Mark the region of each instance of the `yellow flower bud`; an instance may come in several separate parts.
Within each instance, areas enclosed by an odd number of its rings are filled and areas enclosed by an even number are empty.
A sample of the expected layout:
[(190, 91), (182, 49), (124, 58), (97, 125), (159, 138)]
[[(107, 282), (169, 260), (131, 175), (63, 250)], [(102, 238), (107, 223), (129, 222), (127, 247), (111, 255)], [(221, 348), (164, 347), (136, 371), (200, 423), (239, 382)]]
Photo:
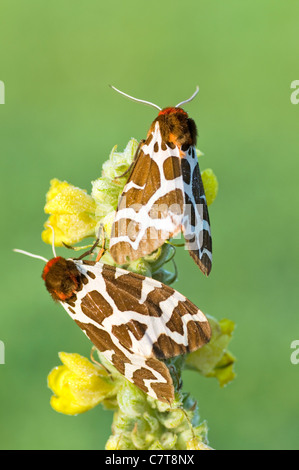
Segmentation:
[(212, 204), (214, 201), (217, 195), (218, 191), (218, 182), (217, 178), (212, 169), (205, 169), (201, 174), (202, 179), (203, 183), (208, 206)]
[(59, 356), (63, 364), (53, 369), (48, 376), (48, 385), (54, 394), (51, 398), (50, 404), (54, 410), (69, 415), (76, 415), (84, 412), (94, 407), (108, 397), (113, 396), (115, 389), (115, 385), (106, 371), (93, 364), (86, 358), (76, 354), (61, 352)]

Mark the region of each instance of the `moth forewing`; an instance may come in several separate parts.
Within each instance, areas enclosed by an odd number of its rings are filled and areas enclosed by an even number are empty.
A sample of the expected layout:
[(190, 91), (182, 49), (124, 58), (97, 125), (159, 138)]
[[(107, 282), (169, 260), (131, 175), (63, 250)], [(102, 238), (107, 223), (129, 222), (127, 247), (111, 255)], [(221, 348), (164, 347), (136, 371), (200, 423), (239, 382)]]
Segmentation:
[[(211, 269), (212, 249), (210, 231), (208, 236), (201, 236), (202, 224), (209, 225), (208, 211), (195, 148), (197, 135), (196, 125), (181, 108), (165, 108), (159, 112), (158, 116), (151, 125), (146, 141), (141, 145), (131, 173), (120, 199), (112, 228), (110, 243), (110, 252), (117, 264), (124, 264), (131, 260), (135, 260), (151, 253), (161, 246), (166, 240), (172, 237), (182, 230), (186, 236), (187, 246), (191, 255), (204, 273), (208, 275)], [(197, 204), (203, 205), (202, 216), (196, 208)], [(188, 227), (193, 229), (188, 232)]]
[(163, 145), (158, 121), (145, 142), (141, 147), (140, 152), (132, 172), (120, 199), (112, 229), (110, 244), (110, 253), (118, 264), (124, 264), (129, 260), (135, 260), (154, 251), (180, 230), (183, 213), (184, 200), (182, 179), (180, 173), (180, 158), (179, 151)]
[[(100, 263), (93, 264), (80, 260), (70, 260), (64, 264), (63, 258), (49, 262), (44, 271), (44, 279), (53, 277), (53, 270), (61, 265), (68, 267), (68, 272), (57, 271), (64, 277), (63, 282), (56, 280), (54, 284), (59, 300), (68, 313), (97, 348), (116, 368), (119, 372), (149, 395), (162, 401), (171, 402), (174, 398), (174, 388), (168, 369), (162, 360), (192, 351), (209, 341), (211, 334), (209, 324), (203, 313), (180, 293), (156, 280), (118, 268)], [(59, 291), (63, 285), (73, 282), (74, 289), (72, 295), (65, 297), (65, 293)], [(65, 283), (69, 276), (71, 281)]]

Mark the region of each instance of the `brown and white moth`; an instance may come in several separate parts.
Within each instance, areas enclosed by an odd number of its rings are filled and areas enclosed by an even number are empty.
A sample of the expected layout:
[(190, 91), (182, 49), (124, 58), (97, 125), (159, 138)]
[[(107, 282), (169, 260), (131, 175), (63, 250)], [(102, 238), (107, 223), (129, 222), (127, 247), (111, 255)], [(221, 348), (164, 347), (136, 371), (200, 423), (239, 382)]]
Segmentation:
[(18, 250), (14, 250), (25, 254), (43, 259), (46, 263), (42, 276), (47, 289), (54, 300), (59, 302), (96, 347), (112, 365), (130, 381), (150, 396), (164, 402), (171, 403), (174, 399), (174, 386), (169, 370), (163, 361), (198, 349), (210, 340), (211, 330), (207, 318), (193, 303), (172, 288), (156, 280), (99, 262), (76, 259), (67, 259), (57, 256), (49, 261), (44, 258)]
[(212, 265), (212, 242), (208, 209), (196, 152), (197, 131), (196, 124), (180, 106), (192, 100), (198, 92), (198, 87), (191, 97), (175, 106), (162, 109), (155, 104), (134, 98), (113, 87), (112, 88), (131, 99), (153, 106), (159, 110), (158, 116), (153, 122), (148, 132), (146, 140), (141, 141), (135, 156), (130, 175), (119, 201), (112, 229), (110, 244), (110, 252), (117, 264), (122, 265), (151, 253), (161, 246), (165, 241), (182, 231), (190, 254), (205, 275), (209, 275)]

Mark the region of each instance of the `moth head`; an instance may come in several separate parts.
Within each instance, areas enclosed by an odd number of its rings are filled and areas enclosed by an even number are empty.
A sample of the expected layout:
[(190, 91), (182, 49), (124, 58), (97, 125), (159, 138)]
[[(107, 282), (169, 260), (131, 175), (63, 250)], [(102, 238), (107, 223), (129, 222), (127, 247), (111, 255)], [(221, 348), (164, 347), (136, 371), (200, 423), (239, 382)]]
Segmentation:
[(70, 299), (81, 286), (81, 275), (74, 261), (58, 256), (48, 261), (43, 270), (42, 277), (45, 282), (47, 290), (55, 301), (65, 301)]
[(54, 256), (52, 259), (48, 260), (42, 256), (27, 252), (22, 250), (16, 249), (14, 251), (31, 257), (43, 260), (46, 264), (42, 273), (42, 277), (45, 282), (46, 287), (52, 297), (56, 301), (65, 301), (71, 298), (80, 287), (82, 282), (81, 278), (81, 274), (73, 260), (67, 259), (56, 255), (54, 236), (54, 229), (49, 225), (53, 232), (52, 250)]

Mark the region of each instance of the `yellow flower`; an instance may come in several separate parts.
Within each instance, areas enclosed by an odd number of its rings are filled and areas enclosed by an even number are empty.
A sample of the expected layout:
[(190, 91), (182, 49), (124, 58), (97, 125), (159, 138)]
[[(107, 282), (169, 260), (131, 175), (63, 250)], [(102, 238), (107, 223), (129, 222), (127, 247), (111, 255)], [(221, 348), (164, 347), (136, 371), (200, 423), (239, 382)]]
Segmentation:
[(45, 223), (45, 229), (42, 233), (42, 238), (44, 242), (52, 244), (52, 230), (46, 225), (50, 224), (54, 228), (55, 236), (55, 246), (62, 246), (62, 242), (69, 244), (74, 244), (86, 237), (95, 236), (95, 229), (97, 222), (95, 215), (96, 208), (96, 204), (92, 197), (88, 195), (85, 191), (66, 182), (62, 182), (56, 179), (53, 179), (49, 190), (46, 197), (45, 213), (50, 214), (49, 220)]
[(217, 195), (218, 191), (218, 182), (217, 178), (212, 169), (205, 169), (201, 174), (202, 179), (204, 187), (208, 206), (212, 204), (214, 201)]
[(70, 353), (60, 352), (59, 356), (63, 364), (53, 369), (48, 376), (48, 385), (54, 394), (51, 398), (50, 404), (55, 411), (70, 415), (76, 415), (85, 412), (99, 404), (103, 400), (115, 394), (115, 382), (112, 381), (107, 371), (93, 364), (87, 359), (75, 353)]

